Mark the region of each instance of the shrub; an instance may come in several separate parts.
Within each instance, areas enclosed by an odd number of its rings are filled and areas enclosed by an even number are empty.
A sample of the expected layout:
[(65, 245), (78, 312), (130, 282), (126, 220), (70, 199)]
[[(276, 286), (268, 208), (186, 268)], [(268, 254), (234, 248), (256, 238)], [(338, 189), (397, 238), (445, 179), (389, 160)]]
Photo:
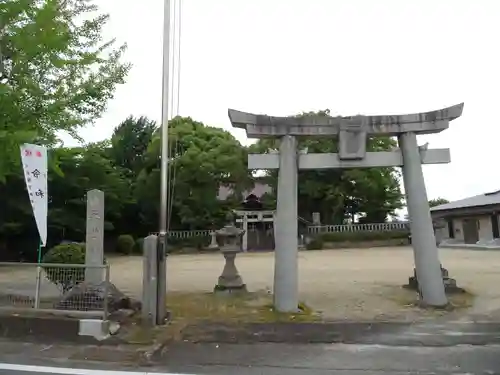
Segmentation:
[(143, 254), (143, 252), (144, 238), (138, 238), (135, 243), (134, 252), (137, 254)]
[(405, 230), (401, 230), (397, 231), (382, 231), (378, 232), (372, 231), (344, 232), (339, 232), (323, 233), (318, 236), (325, 242), (356, 242), (369, 241), (384, 240), (399, 239), (408, 238), (409, 232)]
[(317, 237), (312, 239), (306, 244), (306, 249), (309, 250), (322, 250), (324, 245), (323, 239), (321, 237)]
[(201, 250), (205, 248), (210, 244), (211, 240), (211, 235), (205, 235), (203, 236), (195, 236), (187, 238), (181, 238), (169, 237), (168, 240), (168, 247), (167, 245), (168, 252), (174, 253), (182, 250), (191, 249)]
[[(42, 262), (46, 264), (85, 264), (85, 244), (79, 243), (65, 243), (54, 247), (43, 256)], [(65, 292), (72, 288), (75, 285), (83, 281), (85, 277), (85, 268), (83, 267), (74, 268), (60, 267), (50, 267), (44, 267), (44, 269), (47, 279)]]
[(192, 247), (197, 249), (200, 250), (206, 247), (210, 244), (211, 240), (211, 236), (194, 236), (188, 239), (187, 238), (186, 245), (188, 247)]
[(135, 245), (135, 241), (133, 237), (130, 235), (120, 235), (117, 240), (116, 250), (117, 252), (125, 255), (129, 255), (133, 253)]

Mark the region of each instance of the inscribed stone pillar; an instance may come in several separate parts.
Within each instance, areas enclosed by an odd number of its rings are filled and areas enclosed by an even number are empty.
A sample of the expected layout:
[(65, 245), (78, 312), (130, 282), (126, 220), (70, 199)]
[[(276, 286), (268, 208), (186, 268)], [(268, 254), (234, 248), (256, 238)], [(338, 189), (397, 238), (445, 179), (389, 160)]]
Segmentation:
[(403, 165), (402, 169), (408, 210), (410, 218), (410, 223), (416, 271), (422, 297), (424, 303), (433, 306), (443, 306), (447, 304), (447, 299), (445, 292), (433, 227), (422, 168), (419, 148), (418, 147), (416, 134), (410, 132), (399, 135), (398, 140), (403, 158)]
[[(104, 243), (104, 193), (99, 190), (90, 190), (87, 194), (87, 212), (86, 235), (86, 255), (85, 262), (86, 266), (85, 273), (85, 281), (92, 284), (98, 284), (104, 281), (104, 270), (102, 267), (104, 261), (104, 252), (103, 247)], [(101, 267), (91, 267), (93, 266), (101, 266)]]
[(297, 189), (297, 142), (295, 137), (289, 135), (282, 137), (279, 155), (279, 165), (277, 201), (277, 208), (275, 224), (276, 243), (275, 252), (274, 293), (274, 305), (277, 310), (283, 312), (295, 312), (298, 308), (298, 244)]

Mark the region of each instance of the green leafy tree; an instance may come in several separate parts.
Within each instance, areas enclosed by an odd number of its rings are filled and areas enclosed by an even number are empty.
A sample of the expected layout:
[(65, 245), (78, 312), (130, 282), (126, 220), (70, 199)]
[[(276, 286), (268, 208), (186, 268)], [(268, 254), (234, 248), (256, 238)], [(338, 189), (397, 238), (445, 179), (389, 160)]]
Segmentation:
[(429, 205), (431, 208), (434, 207), (444, 204), (445, 204), (450, 202), (448, 200), (444, 198), (438, 197), (439, 198), (429, 200)]
[(77, 138), (77, 130), (81, 127), (90, 124), (102, 115), (108, 101), (113, 95), (116, 85), (122, 84), (130, 65), (120, 62), (125, 46), (116, 46), (113, 40), (102, 40), (102, 30), (108, 20), (108, 15), (98, 13), (96, 2), (88, 0), (3, 0), (0, 6), (0, 180), (5, 180), (6, 175), (16, 172), (19, 167), (19, 143), (34, 142), (39, 144), (56, 145), (60, 131), (66, 132)]

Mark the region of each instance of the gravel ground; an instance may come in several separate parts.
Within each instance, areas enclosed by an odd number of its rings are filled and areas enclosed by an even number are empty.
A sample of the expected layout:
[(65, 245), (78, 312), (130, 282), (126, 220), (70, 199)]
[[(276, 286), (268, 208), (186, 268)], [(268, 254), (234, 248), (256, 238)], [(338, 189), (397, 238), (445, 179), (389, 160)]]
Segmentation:
[[(423, 312), (419, 309), (403, 305), (405, 291), (401, 288), (413, 271), (413, 254), (410, 247), (307, 251), (299, 252), (300, 299), (322, 313), (326, 318), (333, 319), (367, 320), (382, 319), (415, 320), (429, 316), (435, 317), (435, 312)], [(459, 286), (463, 287), (476, 296), (474, 307), (464, 311), (454, 313), (453, 319), (500, 319), (500, 252), (451, 249), (440, 249), (440, 257), (444, 267), (448, 269), (451, 277), (456, 278)], [(223, 257), (219, 254), (205, 254), (201, 255), (177, 255), (168, 257), (168, 291), (208, 291), (212, 290), (223, 267)], [(237, 266), (250, 291), (271, 290), (273, 282), (273, 253), (248, 253), (239, 255), (236, 260)], [(111, 279), (119, 288), (140, 297), (142, 274), (142, 258), (131, 257), (112, 259)]]
[[(299, 252), (300, 299), (321, 312), (329, 319), (369, 320), (378, 319), (416, 320), (436, 314), (403, 305), (405, 291), (400, 286), (406, 283), (413, 270), (413, 254), (410, 247), (306, 251)], [(474, 307), (453, 314), (454, 319), (500, 320), (500, 252), (451, 249), (440, 249), (440, 256), (443, 266), (449, 270), (450, 276), (457, 279), (458, 285), (476, 295)], [(176, 255), (168, 257), (168, 291), (203, 292), (212, 290), (223, 267), (223, 257), (219, 254), (201, 254), (197, 255)], [(273, 253), (239, 254), (236, 260), (237, 266), (250, 291), (272, 290), (273, 280)], [(111, 257), (111, 280), (122, 290), (140, 299), (142, 287), (142, 257)], [(35, 280), (34, 268), (22, 267), (0, 268), (0, 292), (33, 289)]]

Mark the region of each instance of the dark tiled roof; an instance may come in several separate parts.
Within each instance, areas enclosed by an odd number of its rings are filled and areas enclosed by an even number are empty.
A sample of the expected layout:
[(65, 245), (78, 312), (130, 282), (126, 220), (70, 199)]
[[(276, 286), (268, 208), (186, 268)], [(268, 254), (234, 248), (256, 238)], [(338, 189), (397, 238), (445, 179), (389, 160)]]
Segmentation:
[[(267, 184), (260, 183), (256, 182), (253, 189), (248, 190), (243, 193), (242, 199), (245, 199), (248, 195), (252, 194), (259, 198), (263, 196), (266, 193), (271, 193), (273, 188)], [(219, 186), (218, 200), (226, 200), (233, 192), (232, 188), (227, 186)]]

